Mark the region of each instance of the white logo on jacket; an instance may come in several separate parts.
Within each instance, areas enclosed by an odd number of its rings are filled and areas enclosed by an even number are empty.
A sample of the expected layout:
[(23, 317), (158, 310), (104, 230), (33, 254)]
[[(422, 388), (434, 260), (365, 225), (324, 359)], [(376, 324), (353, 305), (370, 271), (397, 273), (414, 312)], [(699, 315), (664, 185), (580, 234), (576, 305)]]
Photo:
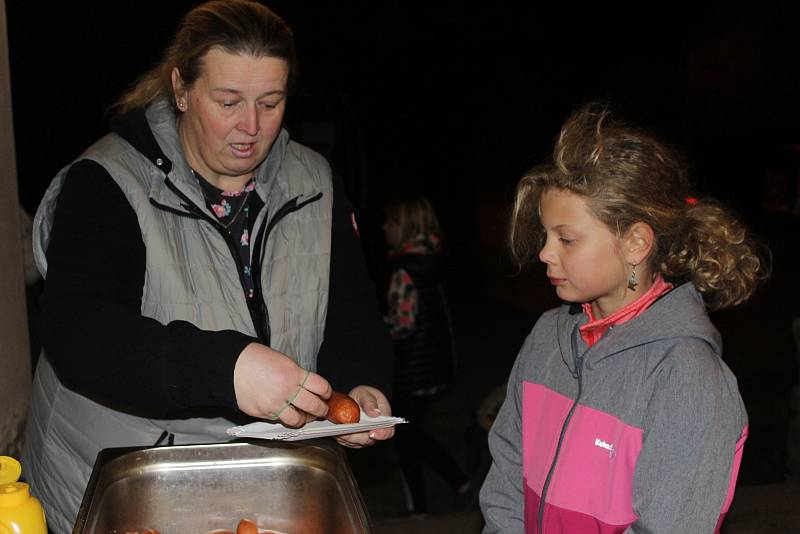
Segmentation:
[(609, 457), (614, 458), (616, 454), (616, 449), (614, 445), (607, 442), (596, 437), (594, 444), (596, 446), (605, 449), (609, 451)]

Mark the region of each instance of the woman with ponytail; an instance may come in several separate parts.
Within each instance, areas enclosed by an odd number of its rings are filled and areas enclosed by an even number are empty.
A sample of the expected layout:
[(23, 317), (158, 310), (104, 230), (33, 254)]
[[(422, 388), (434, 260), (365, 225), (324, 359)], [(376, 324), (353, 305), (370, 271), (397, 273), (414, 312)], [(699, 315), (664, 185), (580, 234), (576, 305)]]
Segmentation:
[[(193, 7), (183, 18), (162, 59), (116, 103), (110, 131), (62, 169), (52, 181), (38, 209), (33, 228), (35, 261), (46, 281), (39, 324), (43, 350), (36, 369), (23, 451), (27, 482), (43, 504), (52, 532), (72, 532), (97, 454), (106, 448), (227, 442), (227, 428), (259, 419), (295, 428), (327, 415), (332, 390), (348, 393), (369, 417), (392, 414), (386, 394), (392, 383), (391, 341), (382, 325), (346, 195), (323, 156), (291, 139), (283, 120), (296, 68), (294, 37), (283, 19), (264, 5), (253, 0), (211, 0)], [(358, 449), (392, 437), (393, 427), (335, 436), (340, 445)]]

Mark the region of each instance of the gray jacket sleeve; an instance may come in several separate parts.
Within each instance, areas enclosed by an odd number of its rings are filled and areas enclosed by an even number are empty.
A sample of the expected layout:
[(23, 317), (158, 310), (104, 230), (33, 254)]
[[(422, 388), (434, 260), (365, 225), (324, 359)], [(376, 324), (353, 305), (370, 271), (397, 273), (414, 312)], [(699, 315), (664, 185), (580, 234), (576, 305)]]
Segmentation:
[(650, 534), (687, 532), (696, 533), (713, 533), (734, 479), (732, 473), (738, 440), (746, 426), (746, 415), (733, 375), (711, 349), (701, 340), (687, 340), (666, 356), (657, 372), (658, 384), (649, 403), (643, 435), (643, 443), (633, 480), (633, 508), (639, 518), (625, 533)]
[(509, 379), (505, 400), (489, 433), (489, 445), (492, 458), (492, 465), (480, 492), (480, 505), (485, 523), (484, 534), (506, 532), (524, 532), (524, 507), (522, 449), (522, 409), (520, 368), (530, 342), (530, 336), (515, 363)]

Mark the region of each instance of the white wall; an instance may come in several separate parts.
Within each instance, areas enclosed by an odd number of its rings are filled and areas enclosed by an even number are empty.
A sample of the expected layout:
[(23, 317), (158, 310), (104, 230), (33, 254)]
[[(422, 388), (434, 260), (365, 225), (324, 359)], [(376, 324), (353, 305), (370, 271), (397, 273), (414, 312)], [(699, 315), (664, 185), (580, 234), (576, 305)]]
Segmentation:
[(17, 455), (30, 389), (30, 363), (28, 339), (22, 252), (14, 143), (5, 0), (0, 0), (0, 454)]

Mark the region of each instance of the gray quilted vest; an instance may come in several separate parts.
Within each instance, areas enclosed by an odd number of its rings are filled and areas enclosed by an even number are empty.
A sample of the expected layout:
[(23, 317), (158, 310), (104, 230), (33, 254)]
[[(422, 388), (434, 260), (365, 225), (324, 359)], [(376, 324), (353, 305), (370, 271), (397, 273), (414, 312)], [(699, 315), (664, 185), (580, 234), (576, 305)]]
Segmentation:
[[(137, 216), (146, 250), (146, 271), (141, 313), (164, 324), (177, 320), (188, 321), (205, 330), (235, 330), (255, 337), (267, 335), (273, 348), (295, 359), (304, 368), (316, 371), (316, 356), (323, 340), (328, 300), (331, 233), (332, 187), (329, 166), (322, 156), (294, 142), (282, 131), (256, 175), (256, 191), (266, 204), (256, 218), (251, 259), (257, 254), (258, 234), (263, 234), (260, 283), (269, 324), (254, 324), (239, 277), (236, 260), (221, 233), (211, 223), (196, 216), (185, 216), (191, 204), (213, 220), (213, 214), (207, 209), (202, 192), (180, 150), (174, 116), (165, 101), (158, 101), (145, 113), (158, 145), (169, 160), (151, 161), (116, 134), (106, 135), (78, 159), (92, 159), (104, 167), (122, 190)], [(51, 531), (70, 532), (97, 453), (107, 447), (153, 445), (165, 431), (174, 435), (175, 443), (203, 443), (227, 440), (225, 430), (233, 423), (223, 418), (152, 420), (113, 410), (63, 386), (43, 354), (36, 372), (24, 454), (26, 473), (35, 494), (44, 502)], [(45, 194), (34, 221), (34, 250), (39, 270), (46, 276), (46, 252), (56, 202), (69, 166), (58, 173)]]

